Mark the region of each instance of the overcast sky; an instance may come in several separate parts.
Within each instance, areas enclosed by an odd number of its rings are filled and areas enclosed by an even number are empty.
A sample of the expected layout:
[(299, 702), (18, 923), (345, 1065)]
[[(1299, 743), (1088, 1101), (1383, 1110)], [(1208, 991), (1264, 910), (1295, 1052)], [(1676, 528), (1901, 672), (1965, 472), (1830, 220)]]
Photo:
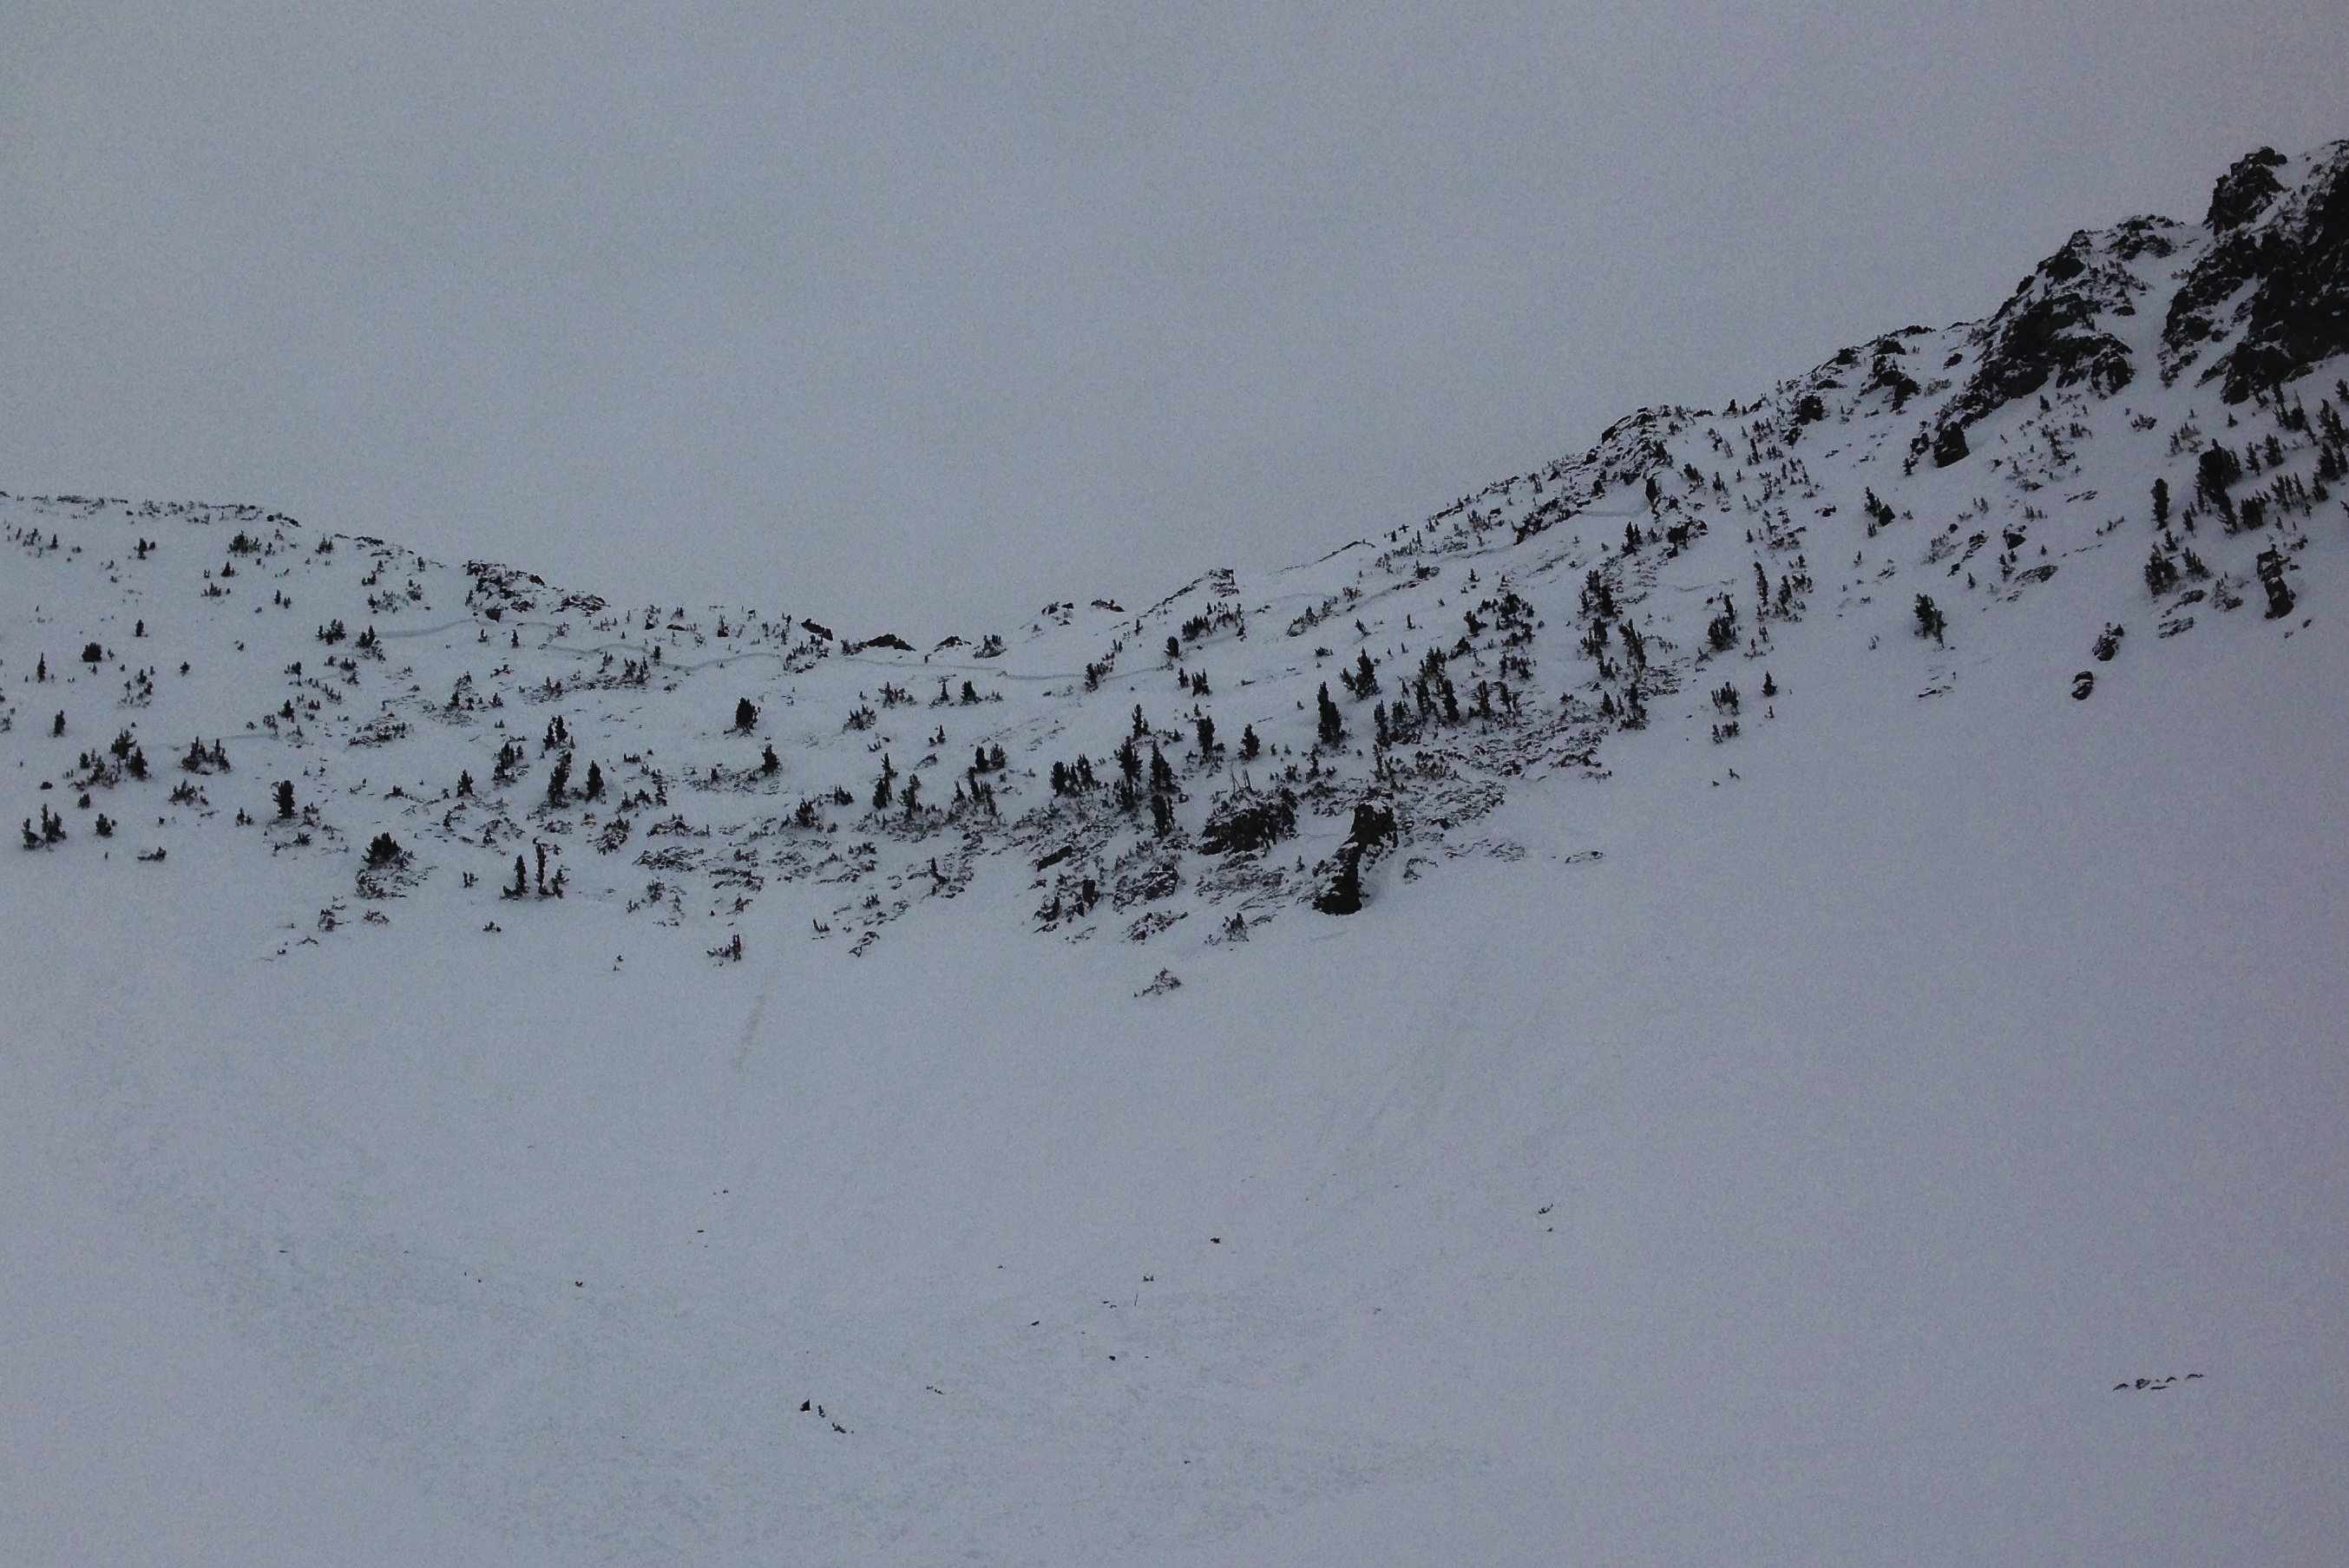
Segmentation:
[(2147, 210), (2198, 219), (2224, 164), (2263, 141), (2295, 151), (2349, 132), (2349, 31), (2339, 3), (2084, 4), (1158, 5), (0, 5), (0, 490), (263, 501), (323, 527), (389, 535), (449, 559), (497, 556), (624, 600), (789, 607), (858, 634), (984, 630), (1061, 596), (1156, 595), (1214, 564), (1277, 565), (1404, 521), (1570, 448), (1642, 401), (1719, 404), (1886, 327), (1982, 315), (2070, 231)]

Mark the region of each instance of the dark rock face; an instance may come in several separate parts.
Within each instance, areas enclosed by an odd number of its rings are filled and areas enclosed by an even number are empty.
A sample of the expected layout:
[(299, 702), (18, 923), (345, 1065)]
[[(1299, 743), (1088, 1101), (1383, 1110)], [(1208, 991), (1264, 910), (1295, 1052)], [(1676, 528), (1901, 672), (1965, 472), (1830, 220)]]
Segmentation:
[(2285, 165), (2288, 160), (2272, 148), (2264, 147), (2238, 160), (2216, 183), (2205, 225), (2215, 233), (2223, 233), (2256, 217), (2283, 188), (2271, 170)]
[(2232, 404), (2292, 378), (2326, 358), (2349, 350), (2349, 141), (2339, 141), (2315, 153), (2306, 175), (2288, 191), (2271, 171), (2288, 161), (2266, 148), (2239, 161), (2217, 184), (2209, 222), (2215, 243), (2194, 265), (2171, 302), (2163, 334), (2163, 377), (2168, 383), (2196, 363), (2205, 344), (2235, 339), (2201, 371), (2199, 381), (2222, 380), (2223, 399)]
[(2050, 384), (2066, 388), (2085, 383), (2099, 397), (2116, 393), (2134, 378), (2135, 366), (2126, 343), (2099, 325), (2101, 314), (2134, 315), (2133, 296), (2147, 289), (2126, 263), (2142, 255), (2167, 256), (2175, 246), (2164, 231), (2175, 225), (2158, 218), (2137, 218), (2103, 233), (2077, 232), (2021, 283), (2005, 304), (1973, 334), (1981, 353), (1974, 374), (1944, 408), (1934, 440), (1936, 462), (1945, 464), (1965, 454), (1961, 430), (2014, 398), (2040, 392)]

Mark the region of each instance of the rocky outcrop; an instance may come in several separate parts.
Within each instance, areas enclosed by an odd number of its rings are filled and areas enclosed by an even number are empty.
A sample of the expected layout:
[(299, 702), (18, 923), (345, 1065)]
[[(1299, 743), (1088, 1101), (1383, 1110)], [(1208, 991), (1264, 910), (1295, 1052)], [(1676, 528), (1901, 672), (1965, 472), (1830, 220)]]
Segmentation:
[(2235, 404), (2299, 376), (2317, 363), (2349, 349), (2349, 141), (2336, 141), (2311, 155), (2289, 187), (2275, 171), (2294, 172), (2294, 160), (2264, 148), (2238, 160), (2217, 182), (2207, 222), (2213, 242), (2195, 263), (2173, 299), (2163, 331), (2162, 374), (2171, 383), (2215, 347), (2197, 380), (2220, 380), (2223, 399)]
[(2109, 396), (2128, 385), (2137, 371), (2127, 344), (2100, 325), (2103, 315), (2134, 315), (2134, 298), (2149, 288), (2129, 264), (2142, 255), (2167, 257), (2174, 249), (2169, 220), (2141, 216), (2104, 232), (2079, 232), (2025, 278), (2006, 303), (1971, 335), (1980, 355), (1968, 383), (1943, 407), (1933, 445), (1937, 462), (1946, 465), (1966, 455), (1961, 430), (2019, 397), (2085, 384), (2099, 396)]

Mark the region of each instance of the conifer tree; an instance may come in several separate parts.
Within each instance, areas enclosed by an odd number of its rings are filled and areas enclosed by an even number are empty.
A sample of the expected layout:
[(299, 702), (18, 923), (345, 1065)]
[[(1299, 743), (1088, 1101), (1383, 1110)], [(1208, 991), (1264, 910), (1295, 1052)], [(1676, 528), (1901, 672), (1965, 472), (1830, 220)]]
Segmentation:
[(1936, 605), (1930, 595), (1920, 593), (1916, 596), (1914, 608), (1918, 627), (1916, 634), (1920, 636), (1931, 635), (1939, 645), (1942, 645), (1946, 623), (1945, 614)]

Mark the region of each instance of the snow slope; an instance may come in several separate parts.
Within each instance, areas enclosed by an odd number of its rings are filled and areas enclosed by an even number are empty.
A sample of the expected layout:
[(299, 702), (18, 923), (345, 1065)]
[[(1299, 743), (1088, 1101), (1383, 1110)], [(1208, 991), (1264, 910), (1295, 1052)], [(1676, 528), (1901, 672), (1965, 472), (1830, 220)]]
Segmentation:
[(2318, 1561), (2344, 1526), (2344, 579), (2339, 265), (2349, 144), (2230, 170), (2206, 221), (2081, 233), (1983, 322), (1894, 333), (1724, 410), (1644, 409), (1576, 454), (1263, 581), (1214, 572), (1154, 605), (1071, 588), (1027, 624), (920, 652), (823, 623), (822, 606), (623, 605), (486, 562), (457, 567), (254, 509), (11, 497), (0, 595), (0, 769), (35, 846), (5, 859), (7, 1225), (0, 1228), (0, 1553), (26, 1562), (1650, 1562)]

